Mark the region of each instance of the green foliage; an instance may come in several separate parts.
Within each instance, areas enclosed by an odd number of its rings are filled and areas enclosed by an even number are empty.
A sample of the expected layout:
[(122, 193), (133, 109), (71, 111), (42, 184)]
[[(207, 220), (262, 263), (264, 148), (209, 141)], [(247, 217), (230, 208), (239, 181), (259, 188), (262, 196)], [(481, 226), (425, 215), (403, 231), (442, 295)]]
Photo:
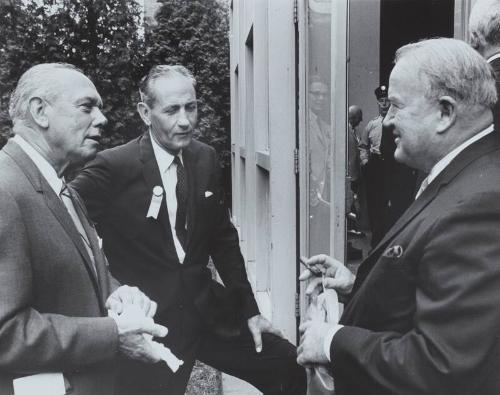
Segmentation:
[(222, 166), (230, 166), (229, 144), (230, 114), (229, 73), (229, 53), (227, 9), (223, 3), (215, 0), (163, 0), (157, 16), (157, 23), (145, 30), (141, 25), (141, 9), (135, 0), (32, 0), (25, 2), (11, 0), (9, 4), (0, 6), (0, 147), (4, 144), (10, 131), (10, 121), (8, 115), (8, 98), (21, 74), (34, 64), (45, 62), (68, 62), (80, 67), (94, 82), (104, 101), (104, 112), (109, 121), (104, 134), (103, 145), (107, 147), (119, 145), (135, 137), (144, 130), (135, 108), (138, 99), (137, 90), (138, 81), (154, 64), (183, 64), (193, 72), (198, 82), (197, 93), (201, 103), (199, 107), (199, 138), (215, 147), (219, 153)]
[(144, 63), (145, 69), (158, 64), (181, 64), (185, 66), (193, 73), (197, 80), (197, 95), (201, 102), (199, 109), (199, 122), (198, 127), (200, 134), (199, 139), (208, 143), (215, 147), (219, 154), (222, 166), (227, 168), (230, 164), (230, 141), (229, 137), (230, 123), (230, 96), (229, 65), (228, 14), (224, 4), (216, 0), (160, 0), (161, 5), (156, 16), (157, 24), (146, 31), (146, 41), (148, 45)]
[(139, 134), (142, 124), (135, 111), (137, 81), (140, 77), (144, 47), (143, 37), (139, 34), (140, 10), (139, 6), (135, 1), (121, 0), (47, 0), (43, 2), (31, 1), (24, 5), (17, 1), (0, 7), (0, 92), (2, 93), (0, 105), (0, 144), (4, 143), (9, 132), (10, 124), (8, 116), (8, 97), (21, 74), (34, 64), (45, 62), (66, 62), (71, 63), (82, 69), (94, 82), (103, 99), (105, 106), (104, 110), (109, 122), (106, 128), (103, 142), (106, 147), (117, 145), (127, 141)]

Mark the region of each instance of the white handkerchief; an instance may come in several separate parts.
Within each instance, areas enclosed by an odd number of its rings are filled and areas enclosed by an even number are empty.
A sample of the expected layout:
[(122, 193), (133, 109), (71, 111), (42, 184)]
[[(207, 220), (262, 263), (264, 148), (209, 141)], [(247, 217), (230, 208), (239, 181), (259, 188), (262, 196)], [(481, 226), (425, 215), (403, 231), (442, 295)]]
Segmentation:
[(214, 194), (210, 191), (205, 191), (205, 198), (207, 198), (213, 195)]
[(66, 394), (64, 379), (63, 373), (43, 373), (24, 377), (13, 380), (14, 394), (17, 395), (28, 395), (39, 394), (62, 395)]

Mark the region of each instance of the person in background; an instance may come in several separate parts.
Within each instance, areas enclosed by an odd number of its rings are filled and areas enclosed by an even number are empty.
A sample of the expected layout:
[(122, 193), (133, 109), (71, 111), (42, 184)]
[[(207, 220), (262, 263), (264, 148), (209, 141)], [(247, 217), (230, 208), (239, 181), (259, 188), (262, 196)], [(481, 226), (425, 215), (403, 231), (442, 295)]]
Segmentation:
[(371, 233), (371, 244), (374, 248), (381, 239), (384, 231), (384, 197), (385, 199), (384, 184), (383, 159), (381, 154), (380, 147), (382, 136), (382, 123), (390, 104), (387, 98), (387, 88), (384, 84), (375, 89), (374, 93), (376, 97), (379, 111), (379, 115), (370, 121), (366, 126), (360, 137), (359, 149), (360, 153), (361, 171), (363, 176), (366, 192), (367, 207)]

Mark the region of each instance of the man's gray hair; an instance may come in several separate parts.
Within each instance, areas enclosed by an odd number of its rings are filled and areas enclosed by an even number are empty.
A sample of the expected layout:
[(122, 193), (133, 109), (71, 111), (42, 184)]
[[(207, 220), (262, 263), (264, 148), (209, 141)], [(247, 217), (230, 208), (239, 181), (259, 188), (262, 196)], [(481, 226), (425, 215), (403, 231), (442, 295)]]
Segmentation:
[(40, 97), (52, 101), (58, 93), (56, 86), (58, 86), (58, 77), (54, 71), (63, 69), (76, 71), (84, 73), (75, 66), (67, 63), (45, 63), (36, 65), (27, 70), (20, 78), (15, 89), (10, 96), (9, 109), (9, 116), (14, 123), (16, 120), (25, 119), (28, 111), (29, 100), (34, 97)]
[(405, 45), (396, 51), (395, 63), (407, 58), (416, 69), (423, 83), (427, 82), (429, 86), (426, 92), (426, 97), (431, 100), (444, 96), (451, 96), (461, 105), (471, 109), (477, 106), (491, 108), (496, 104), (497, 96), (493, 71), (484, 58), (466, 43), (460, 40), (448, 38), (436, 38)]
[(484, 55), (484, 49), (489, 46), (500, 46), (500, 0), (477, 0), (472, 9), (469, 20), (469, 36), (472, 47)]
[(153, 82), (159, 78), (164, 77), (169, 77), (173, 75), (179, 75), (187, 78), (192, 84), (195, 89), (196, 85), (196, 80), (191, 72), (185, 67), (181, 65), (156, 65), (142, 78), (139, 84), (139, 90), (141, 101), (152, 107), (155, 99), (152, 87)]

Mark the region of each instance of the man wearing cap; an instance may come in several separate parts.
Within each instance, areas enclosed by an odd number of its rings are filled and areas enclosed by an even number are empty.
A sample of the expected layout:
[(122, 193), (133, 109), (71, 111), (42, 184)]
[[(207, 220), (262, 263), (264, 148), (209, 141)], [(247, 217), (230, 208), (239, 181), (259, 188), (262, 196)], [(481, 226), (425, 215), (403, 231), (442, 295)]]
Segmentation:
[(368, 123), (360, 137), (360, 142), (359, 146), (361, 167), (366, 189), (368, 213), (372, 235), (371, 242), (372, 247), (376, 245), (383, 235), (383, 223), (384, 197), (383, 187), (384, 183), (383, 176), (383, 159), (381, 155), (380, 147), (382, 135), (382, 123), (390, 105), (387, 96), (387, 88), (384, 84), (374, 90), (377, 101), (379, 111), (379, 115), (373, 119)]
[[(395, 157), (399, 161), (428, 174), (412, 204), (358, 269), (356, 278), (342, 263), (324, 255), (310, 258), (307, 263), (318, 276), (313, 285), (322, 283), (350, 296), (338, 326), (309, 321), (301, 325), (302, 339), (297, 353), (300, 364), (327, 363), (333, 370), (336, 395), (500, 394), (500, 378), (497, 368), (500, 364), (500, 264), (500, 135), (493, 132), (491, 109), (497, 98), (493, 72), (484, 59), (463, 41), (445, 38), (423, 41), (400, 48), (396, 53), (395, 65), (390, 77), (389, 99), (392, 103), (383, 123), (393, 129), (396, 144)], [(307, 271), (302, 278), (312, 277)]]
[[(170, 328), (164, 343), (185, 363), (175, 374), (163, 364), (149, 365), (125, 361), (120, 366), (117, 395), (183, 395), (195, 361), (199, 360), (220, 370), (248, 381), (265, 394), (291, 394), (301, 395), (305, 393), (305, 371), (295, 362), (296, 349), (261, 315), (248, 280), (236, 230), (230, 220), (224, 201), (217, 155), (213, 148), (193, 139), (197, 120), (196, 80), (184, 66), (159, 65), (152, 68), (140, 83), (141, 101), (138, 105), (138, 111), (147, 128), (146, 133), (124, 145), (101, 152), (72, 182), (83, 198), (103, 240), (103, 244), (113, 275), (123, 283), (137, 285), (159, 303), (156, 320)], [(225, 286), (213, 280), (208, 267), (210, 256)]]
[[(469, 20), (469, 31), (471, 46), (479, 52), (488, 62), (492, 67), (495, 73), (497, 92), (500, 96), (500, 0), (477, 0), (472, 8)], [(494, 108), (494, 119), (495, 129), (499, 131), (500, 125), (500, 100), (498, 100)]]

